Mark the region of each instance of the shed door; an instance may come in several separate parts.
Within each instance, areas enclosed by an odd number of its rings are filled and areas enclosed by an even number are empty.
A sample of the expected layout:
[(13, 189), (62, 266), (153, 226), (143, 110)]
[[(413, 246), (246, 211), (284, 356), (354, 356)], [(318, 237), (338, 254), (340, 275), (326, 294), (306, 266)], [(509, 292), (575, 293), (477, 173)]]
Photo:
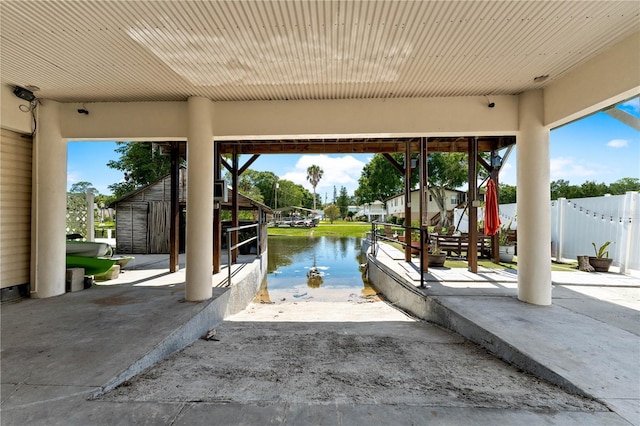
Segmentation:
[(0, 269), (0, 288), (29, 283), (30, 279), (31, 218), (32, 162), (32, 137), (23, 137), (19, 134), (2, 128), (0, 135)]
[(170, 219), (170, 202), (149, 202), (148, 231), (148, 242), (149, 252), (154, 254), (169, 253)]

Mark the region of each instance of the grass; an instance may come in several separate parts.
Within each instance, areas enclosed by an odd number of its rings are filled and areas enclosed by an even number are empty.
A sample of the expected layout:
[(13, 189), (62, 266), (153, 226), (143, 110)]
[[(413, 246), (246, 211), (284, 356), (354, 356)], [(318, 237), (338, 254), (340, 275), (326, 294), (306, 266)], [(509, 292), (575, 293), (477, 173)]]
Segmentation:
[[(517, 260), (517, 256), (514, 256), (514, 263), (509, 263), (505, 262), (495, 263), (490, 259), (482, 258), (478, 258), (478, 266), (489, 269), (503, 269), (501, 270), (509, 269), (516, 270), (518, 269)], [(551, 261), (551, 270), (556, 271), (575, 272), (577, 269), (577, 262), (569, 263), (560, 263)], [(447, 258), (443, 267), (454, 269), (455, 268), (468, 268), (468, 264), (466, 260), (462, 259), (457, 259)], [(404, 247), (400, 244), (391, 242), (390, 244), (399, 250), (404, 251)], [(413, 255), (413, 257), (417, 257), (417, 255)]]
[(366, 232), (371, 230), (371, 224), (366, 222), (334, 221), (333, 225), (327, 221), (321, 221), (317, 227), (309, 228), (284, 228), (268, 227), (268, 235), (291, 236), (309, 236), (312, 232), (315, 237), (327, 236), (338, 237), (364, 237)]
[[(490, 269), (500, 269), (504, 270), (507, 269), (518, 270), (517, 257), (514, 257), (514, 263), (508, 263), (504, 262), (496, 263), (488, 259), (478, 259), (478, 266)], [(563, 263), (551, 262), (551, 270), (556, 271), (575, 272), (577, 269), (577, 263)], [(451, 259), (447, 259), (444, 266), (450, 268), (467, 268), (468, 264), (465, 260)]]

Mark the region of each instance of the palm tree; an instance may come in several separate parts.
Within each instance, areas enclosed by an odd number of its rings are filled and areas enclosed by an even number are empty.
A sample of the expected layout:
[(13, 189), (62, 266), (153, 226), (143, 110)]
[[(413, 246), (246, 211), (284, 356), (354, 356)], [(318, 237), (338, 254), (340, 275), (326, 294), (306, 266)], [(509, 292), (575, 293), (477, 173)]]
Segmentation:
[(307, 170), (307, 179), (311, 184), (313, 188), (313, 198), (314, 202), (313, 206), (314, 212), (316, 209), (316, 187), (322, 177), (324, 172), (319, 166), (315, 165), (311, 165)]

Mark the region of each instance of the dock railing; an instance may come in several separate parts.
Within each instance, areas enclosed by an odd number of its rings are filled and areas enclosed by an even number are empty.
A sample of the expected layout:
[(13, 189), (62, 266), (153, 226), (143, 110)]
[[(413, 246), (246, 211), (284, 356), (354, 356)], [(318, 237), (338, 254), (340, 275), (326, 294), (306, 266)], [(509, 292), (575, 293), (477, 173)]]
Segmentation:
[[(257, 248), (256, 253), (256, 258), (260, 258), (262, 253), (261, 252), (260, 236), (262, 223), (258, 221), (257, 223), (235, 227), (230, 227), (226, 229), (227, 241), (228, 284), (229, 287), (231, 284), (231, 278), (232, 252), (240, 247), (250, 243), (255, 240)], [(243, 240), (240, 240), (244, 233), (239, 233), (238, 231), (255, 228), (256, 228), (256, 236), (251, 236)], [(237, 245), (232, 245), (232, 233), (234, 232), (238, 232), (238, 241)]]
[[(408, 246), (413, 253), (417, 252), (419, 256), (420, 288), (424, 288), (424, 274), (427, 270), (427, 253), (425, 253), (424, 248), (429, 239), (427, 228), (420, 228), (389, 223), (374, 221), (370, 223), (372, 224), (371, 234), (371, 252), (374, 257), (377, 255), (378, 241), (387, 241), (399, 244), (406, 250)], [(406, 234), (406, 230), (410, 230), (411, 237), (408, 242), (400, 239)], [(416, 242), (420, 242), (418, 248), (410, 243), (415, 239), (415, 234), (419, 234)], [(396, 233), (399, 229), (403, 234)]]

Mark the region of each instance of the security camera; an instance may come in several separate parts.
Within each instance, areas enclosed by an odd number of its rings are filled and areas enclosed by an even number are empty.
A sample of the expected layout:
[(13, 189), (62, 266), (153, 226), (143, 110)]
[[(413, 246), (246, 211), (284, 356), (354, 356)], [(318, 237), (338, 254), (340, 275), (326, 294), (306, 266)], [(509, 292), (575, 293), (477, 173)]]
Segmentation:
[(36, 98), (32, 91), (29, 90), (18, 86), (16, 86), (13, 91), (14, 95), (28, 102), (33, 102)]
[(493, 108), (495, 107), (495, 103), (494, 102), (490, 102), (489, 104), (488, 102), (488, 106), (489, 108)]

